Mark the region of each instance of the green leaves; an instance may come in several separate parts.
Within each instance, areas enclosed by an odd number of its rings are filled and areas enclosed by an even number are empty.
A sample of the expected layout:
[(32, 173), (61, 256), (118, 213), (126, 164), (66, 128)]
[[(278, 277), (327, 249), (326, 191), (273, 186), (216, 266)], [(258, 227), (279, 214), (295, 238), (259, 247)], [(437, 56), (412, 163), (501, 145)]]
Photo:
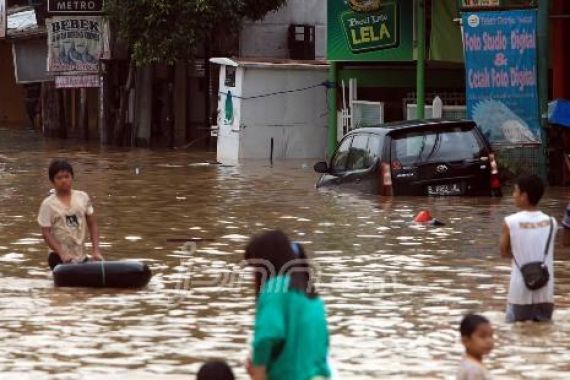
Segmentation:
[(132, 51), (132, 56), (138, 66), (154, 63), (161, 63), (172, 64), (178, 60), (192, 60), (204, 44), (211, 44), (215, 38), (224, 39), (231, 38), (226, 33), (238, 33), (241, 22), (244, 18), (259, 20), (267, 13), (277, 9), (287, 2), (285, 0), (107, 0), (105, 4), (106, 12), (114, 30), (118, 32), (120, 38), (127, 42)]

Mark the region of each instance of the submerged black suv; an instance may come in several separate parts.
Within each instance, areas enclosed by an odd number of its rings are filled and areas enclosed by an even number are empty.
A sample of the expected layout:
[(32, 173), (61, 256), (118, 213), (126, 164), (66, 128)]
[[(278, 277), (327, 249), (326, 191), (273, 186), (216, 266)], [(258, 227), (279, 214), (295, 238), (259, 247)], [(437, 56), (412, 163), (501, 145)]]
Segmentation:
[(419, 120), (384, 124), (378, 127), (361, 128), (352, 131), (343, 138), (331, 160), (330, 165), (321, 161), (314, 166), (315, 171), (322, 174), (316, 187), (337, 187), (384, 195), (501, 195), (501, 185), (498, 174), (497, 162), (490, 146), (474, 122), (468, 121)]

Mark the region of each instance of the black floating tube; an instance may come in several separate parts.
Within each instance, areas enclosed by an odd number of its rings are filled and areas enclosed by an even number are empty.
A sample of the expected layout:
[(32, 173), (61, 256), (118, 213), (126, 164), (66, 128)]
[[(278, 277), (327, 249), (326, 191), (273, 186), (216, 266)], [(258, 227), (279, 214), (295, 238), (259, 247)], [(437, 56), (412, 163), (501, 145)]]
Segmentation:
[(136, 261), (111, 261), (107, 262), (91, 262), (80, 264), (61, 264), (56, 266), (53, 271), (54, 283), (56, 287), (76, 287), (99, 288), (141, 288), (147, 285), (152, 276), (151, 270), (146, 264)]

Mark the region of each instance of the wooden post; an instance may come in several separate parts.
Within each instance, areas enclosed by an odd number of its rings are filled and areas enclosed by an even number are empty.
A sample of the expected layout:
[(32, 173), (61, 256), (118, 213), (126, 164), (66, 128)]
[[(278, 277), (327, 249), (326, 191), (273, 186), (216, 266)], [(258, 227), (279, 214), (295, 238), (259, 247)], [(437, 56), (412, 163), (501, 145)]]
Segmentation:
[(88, 111), (87, 88), (80, 88), (80, 113), (79, 111), (80, 131), (81, 137), (85, 140), (89, 140), (89, 132)]
[(152, 66), (147, 66), (137, 71), (135, 89), (136, 87), (136, 93), (134, 105), (135, 109), (132, 135), (131, 138), (131, 146), (136, 146), (149, 147), (151, 142), (152, 108), (152, 92), (153, 70)]
[[(209, 44), (206, 44), (206, 56), (204, 60), (205, 74), (205, 87), (204, 91), (205, 95), (204, 108), (205, 115), (204, 116), (204, 127), (207, 134), (208, 132), (208, 145), (210, 145), (211, 135), (210, 130), (212, 123), (211, 117), (212, 109), (211, 111), (212, 91), (212, 70), (210, 62), (211, 54), (211, 48)], [(197, 138), (202, 138), (199, 134)], [(216, 80), (219, 78), (215, 78)], [(215, 98), (217, 99), (217, 95)]]
[(118, 111), (116, 115), (115, 125), (114, 130), (114, 139), (116, 144), (120, 145), (124, 145), (125, 135), (125, 131), (126, 113), (128, 109), (129, 99), (129, 95), (130, 91), (134, 85), (135, 80), (136, 68), (134, 60), (131, 60), (129, 67), (129, 72), (127, 80), (125, 85), (120, 87), (120, 97)]
[(111, 95), (109, 89), (109, 74), (105, 71), (109, 69), (106, 67), (100, 79), (99, 98), (99, 129), (100, 145), (106, 145), (110, 143), (110, 139), (109, 138), (110, 134), (109, 127), (110, 123), (109, 110), (108, 102)]
[(187, 109), (186, 105), (187, 95), (187, 67), (185, 63), (177, 62), (175, 67), (174, 92), (174, 146), (179, 146), (185, 144), (187, 137), (186, 133), (187, 115)]
[(175, 67), (172, 65), (168, 65), (167, 70), (168, 75), (166, 91), (165, 104), (166, 115), (165, 124), (166, 129), (168, 137), (168, 144), (171, 148), (175, 146), (174, 113), (174, 89)]
[(61, 92), (56, 89), (54, 82), (43, 82), (42, 87), (41, 101), (42, 107), (42, 116), (43, 126), (42, 128), (44, 136), (49, 137), (65, 137), (64, 118), (62, 106), (63, 100)]

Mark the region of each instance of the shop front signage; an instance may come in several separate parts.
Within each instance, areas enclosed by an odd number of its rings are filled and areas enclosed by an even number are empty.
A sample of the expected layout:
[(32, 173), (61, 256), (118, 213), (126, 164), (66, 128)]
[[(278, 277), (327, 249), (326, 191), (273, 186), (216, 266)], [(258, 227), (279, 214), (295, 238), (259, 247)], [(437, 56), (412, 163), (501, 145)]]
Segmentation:
[(69, 75), (65, 76), (55, 76), (55, 84), (56, 88), (95, 88), (100, 87), (101, 83), (100, 77), (97, 75)]
[(463, 14), (464, 35), (463, 36), (465, 55), (467, 98), (467, 116), (476, 122), (491, 143), (512, 145), (540, 143), (541, 139), (537, 78), (537, 10), (515, 10), (499, 12), (467, 12)]
[(48, 72), (97, 72), (99, 68), (99, 59), (103, 57), (108, 47), (108, 29), (102, 17), (96, 16), (60, 16), (46, 20), (46, 25), (48, 32)]
[(405, 61), (413, 59), (412, 47), (413, 31), (413, 0), (328, 0), (328, 41), (327, 58), (332, 61)]
[(48, 0), (48, 12), (51, 13), (101, 13), (103, 10), (103, 0)]

